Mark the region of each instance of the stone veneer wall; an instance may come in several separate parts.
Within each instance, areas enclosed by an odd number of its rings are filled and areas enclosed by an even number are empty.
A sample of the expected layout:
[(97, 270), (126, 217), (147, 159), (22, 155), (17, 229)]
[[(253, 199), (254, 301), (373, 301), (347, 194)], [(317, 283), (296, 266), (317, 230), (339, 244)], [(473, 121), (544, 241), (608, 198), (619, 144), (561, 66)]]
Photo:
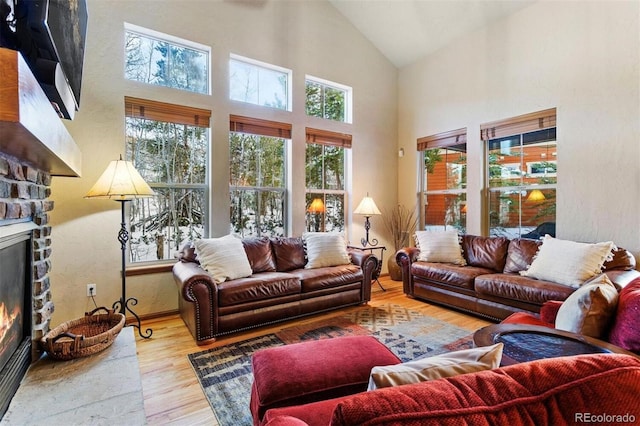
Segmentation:
[[(33, 233), (32, 309), (32, 339), (36, 341), (49, 331), (50, 318), (54, 310), (50, 288), (49, 273), (51, 269), (51, 228), (48, 224), (49, 220), (48, 212), (53, 209), (53, 201), (47, 200), (50, 195), (51, 176), (48, 172), (34, 168), (0, 152), (0, 227), (29, 219), (34, 222), (37, 227)], [(34, 351), (39, 346), (34, 344)]]

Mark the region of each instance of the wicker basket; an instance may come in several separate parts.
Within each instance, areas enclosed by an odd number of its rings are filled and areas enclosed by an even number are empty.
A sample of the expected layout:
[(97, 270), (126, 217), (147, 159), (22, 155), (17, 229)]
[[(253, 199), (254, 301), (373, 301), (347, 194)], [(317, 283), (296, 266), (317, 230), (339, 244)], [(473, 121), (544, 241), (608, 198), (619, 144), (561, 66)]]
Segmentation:
[[(91, 355), (103, 350), (111, 345), (125, 324), (125, 316), (120, 313), (116, 313), (111, 309), (101, 307), (87, 313), (81, 318), (63, 323), (48, 332), (40, 341), (41, 346), (52, 358), (60, 360), (68, 360)], [(107, 314), (95, 314), (101, 310), (105, 310)]]

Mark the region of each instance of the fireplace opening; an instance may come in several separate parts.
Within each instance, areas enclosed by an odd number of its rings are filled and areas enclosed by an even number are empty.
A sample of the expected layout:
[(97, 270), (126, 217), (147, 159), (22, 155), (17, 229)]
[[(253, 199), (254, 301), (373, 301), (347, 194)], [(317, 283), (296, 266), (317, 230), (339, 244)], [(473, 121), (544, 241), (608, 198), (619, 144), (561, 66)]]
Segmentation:
[(32, 311), (31, 307), (32, 279), (32, 232), (25, 232), (0, 238), (0, 419), (4, 414), (31, 362), (32, 354)]

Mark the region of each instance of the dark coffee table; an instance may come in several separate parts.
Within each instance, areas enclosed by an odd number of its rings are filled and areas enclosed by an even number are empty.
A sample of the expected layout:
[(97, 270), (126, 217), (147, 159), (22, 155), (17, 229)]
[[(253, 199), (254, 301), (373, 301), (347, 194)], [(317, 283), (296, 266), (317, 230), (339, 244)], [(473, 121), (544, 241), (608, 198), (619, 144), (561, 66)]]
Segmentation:
[(473, 339), (476, 346), (489, 346), (500, 342), (504, 344), (501, 366), (540, 359), (594, 353), (619, 353), (637, 356), (633, 353), (601, 340), (573, 333), (540, 326), (516, 324), (495, 324), (480, 329), (474, 333)]

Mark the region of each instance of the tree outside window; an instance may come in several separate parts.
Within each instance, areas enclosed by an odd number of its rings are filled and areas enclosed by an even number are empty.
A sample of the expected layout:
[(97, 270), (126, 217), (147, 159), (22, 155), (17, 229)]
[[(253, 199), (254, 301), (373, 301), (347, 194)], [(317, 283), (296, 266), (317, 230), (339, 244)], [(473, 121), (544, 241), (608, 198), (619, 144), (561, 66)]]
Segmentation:
[(207, 47), (139, 27), (127, 24), (127, 29), (125, 33), (125, 78), (136, 81), (199, 93), (208, 94), (209, 90), (209, 51)]
[(333, 232), (344, 231), (345, 225), (345, 203), (346, 199), (345, 182), (345, 150), (351, 147), (351, 136), (322, 130), (307, 128), (306, 163), (306, 214), (307, 222), (306, 227), (308, 231), (318, 231)]
[[(244, 237), (253, 236), (284, 236), (286, 227), (286, 154), (286, 142), (290, 137), (290, 125), (286, 130), (280, 127), (281, 123), (270, 122), (263, 120), (232, 116), (232, 130), (229, 137), (230, 157), (230, 194), (231, 200), (230, 217), (231, 231)], [(287, 138), (272, 136), (283, 132)], [(270, 135), (257, 134), (252, 132), (262, 132)]]
[[(182, 116), (186, 108), (174, 105), (126, 98), (126, 156), (156, 193), (155, 197), (136, 199), (131, 202), (129, 216), (131, 233), (130, 237), (129, 258), (132, 262), (172, 259), (185, 243), (205, 236), (207, 225), (208, 187), (207, 183), (209, 132), (208, 126), (210, 111), (186, 109), (193, 115)], [(144, 111), (144, 115), (154, 117), (156, 108), (163, 113), (174, 109), (174, 116), (183, 118), (182, 122), (170, 122), (141, 117), (140, 111)], [(187, 124), (183, 121), (197, 121), (201, 125)]]
[(350, 118), (351, 88), (349, 87), (307, 76), (306, 82), (306, 111), (307, 115), (317, 117), (343, 122), (351, 122)]
[(229, 64), (230, 86), (230, 99), (232, 100), (290, 111), (290, 89), (291, 71), (283, 68), (234, 55), (233, 54)]

